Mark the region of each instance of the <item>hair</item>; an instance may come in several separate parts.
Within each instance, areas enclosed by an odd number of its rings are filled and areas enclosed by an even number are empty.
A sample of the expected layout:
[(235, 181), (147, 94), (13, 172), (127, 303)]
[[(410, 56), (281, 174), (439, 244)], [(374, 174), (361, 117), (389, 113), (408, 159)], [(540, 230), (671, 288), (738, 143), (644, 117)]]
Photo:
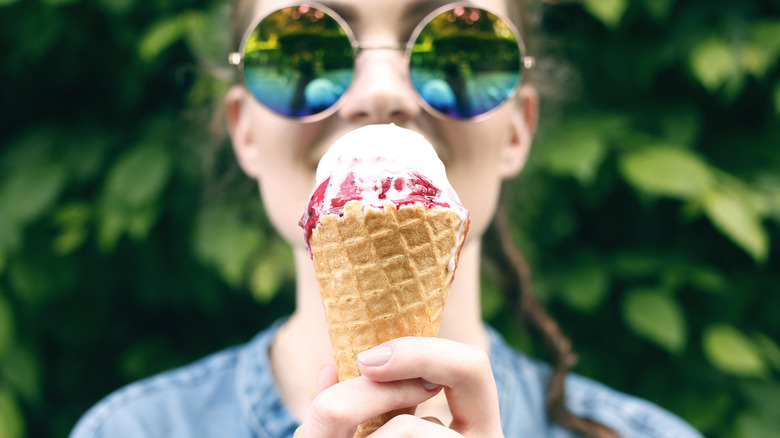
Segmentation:
[(511, 273), (503, 286), (508, 291), (508, 295), (516, 301), (516, 308), (520, 319), (528, 324), (539, 334), (549, 354), (552, 369), (547, 382), (547, 393), (545, 403), (546, 414), (554, 421), (568, 429), (588, 437), (599, 438), (615, 438), (619, 436), (615, 431), (596, 421), (573, 414), (565, 407), (565, 377), (578, 360), (570, 340), (563, 332), (557, 322), (534, 296), (531, 276), (531, 268), (524, 254), (515, 242), (510, 221), (503, 200), (496, 213), (493, 223), (485, 237), (487, 248), (494, 250), (489, 252), (499, 265), (502, 271)]
[[(565, 407), (565, 379), (567, 374), (577, 361), (577, 356), (573, 350), (570, 339), (563, 333), (556, 321), (536, 298), (533, 292), (530, 266), (526, 258), (515, 242), (503, 198), (497, 211), (493, 223), (485, 237), (487, 246), (498, 251), (494, 251), (490, 254), (503, 269), (511, 274), (506, 283), (508, 295), (517, 301), (517, 308), (520, 319), (528, 323), (540, 336), (549, 354), (552, 368), (547, 384), (547, 392), (545, 406), (548, 417), (562, 426), (574, 432), (593, 438), (618, 438), (618, 434), (608, 427), (596, 421), (573, 414)], [(234, 0), (232, 14), (232, 34), (233, 48), (238, 48), (246, 30), (251, 24), (257, 0)], [(517, 27), (528, 51), (532, 53), (535, 43), (529, 30), (533, 25), (526, 0), (507, 0), (508, 16)]]

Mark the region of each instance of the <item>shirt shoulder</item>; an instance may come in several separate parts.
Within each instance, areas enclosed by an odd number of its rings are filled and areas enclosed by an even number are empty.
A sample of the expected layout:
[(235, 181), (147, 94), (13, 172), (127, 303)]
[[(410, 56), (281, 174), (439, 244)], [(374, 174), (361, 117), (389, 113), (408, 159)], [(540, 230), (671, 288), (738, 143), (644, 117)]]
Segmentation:
[[(545, 413), (546, 382), (550, 372), (550, 365), (528, 357), (509, 346), (497, 332), (489, 328), (491, 343), (491, 363), (498, 388), (504, 432), (507, 437), (522, 436), (542, 436), (558, 438), (575, 438), (574, 434), (550, 421)], [(679, 417), (649, 401), (617, 391), (591, 379), (575, 374), (568, 374), (565, 386), (566, 406), (574, 414), (597, 421), (613, 429), (622, 437), (653, 438), (702, 438), (701, 434)]]
[[(236, 409), (235, 384), (235, 372), (241, 347), (234, 347), (213, 354), (186, 366), (133, 383), (110, 394), (90, 409), (79, 421), (71, 433), (70, 438), (86, 438), (132, 436), (204, 436), (210, 420), (224, 416), (235, 416)], [(193, 418), (200, 419), (193, 423)]]

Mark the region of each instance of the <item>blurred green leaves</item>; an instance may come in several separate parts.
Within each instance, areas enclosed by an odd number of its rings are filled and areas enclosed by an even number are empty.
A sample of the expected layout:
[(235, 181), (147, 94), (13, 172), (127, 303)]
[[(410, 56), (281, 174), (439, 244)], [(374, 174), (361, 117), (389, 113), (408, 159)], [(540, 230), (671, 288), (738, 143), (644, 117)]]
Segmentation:
[(672, 353), (681, 353), (687, 340), (687, 330), (684, 313), (680, 305), (667, 291), (652, 289), (638, 289), (627, 292), (622, 304), (622, 313), (627, 325), (639, 335)]
[[(714, 2), (706, 0), (590, 0), (531, 5), (545, 34), (535, 35), (532, 54), (541, 62), (532, 79), (540, 89), (543, 114), (526, 170), (505, 192), (516, 233), (532, 265), (536, 290), (569, 335), (581, 360), (578, 371), (673, 410), (714, 438), (773, 436), (778, 429), (780, 357), (778, 231), (780, 224), (780, 24), (777, 7), (764, 1)], [(225, 346), (241, 342), (291, 310), (294, 294), (291, 250), (275, 233), (258, 200), (256, 184), (240, 176), (226, 141), (211, 130), (232, 69), (224, 63), (230, 47), (229, 10), (223, 0), (176, 0), (137, 2), (126, 0), (0, 0), (0, 37), (4, 46), (0, 147), (0, 438), (66, 436), (78, 417), (103, 395), (127, 382), (190, 361)], [(538, 353), (513, 312), (503, 272), (486, 262), (483, 280), (483, 316), (519, 346)]]
[(131, 237), (138, 240), (145, 238), (157, 217), (159, 209), (155, 205), (159, 200), (170, 175), (170, 158), (165, 145), (157, 138), (149, 137), (121, 155), (114, 163), (109, 171), (99, 199), (97, 212), (98, 228), (98, 244), (105, 250), (113, 249), (122, 235), (127, 234)]
[(12, 393), (2, 386), (0, 386), (0, 418), (4, 418), (0, 425), (0, 438), (21, 438), (25, 436), (25, 427), (22, 421), (22, 412), (17, 402)]
[(612, 27), (616, 27), (620, 22), (628, 6), (628, 0), (584, 0), (583, 3), (584, 7), (595, 17), (601, 21), (606, 25)]
[(750, 24), (748, 31), (744, 33), (727, 33), (723, 31), (712, 34), (695, 45), (690, 53), (689, 62), (693, 77), (706, 89), (711, 93), (721, 93), (730, 100), (736, 97), (745, 85), (746, 76), (751, 75), (757, 78), (763, 78), (772, 68), (776, 67), (780, 51), (780, 20), (765, 18)]
[(723, 233), (728, 236), (756, 260), (761, 262), (765, 261), (769, 250), (769, 237), (763, 225), (761, 216), (749, 198), (736, 192), (719, 191), (715, 190), (708, 193), (705, 199), (704, 206), (706, 213), (715, 226)]
[(10, 304), (6, 298), (2, 295), (2, 291), (0, 291), (0, 359), (4, 358), (4, 355), (10, 348), (13, 345), (15, 337), (15, 325), (14, 314)]
[(708, 166), (701, 158), (687, 150), (676, 147), (656, 145), (622, 155), (620, 159), (620, 169), (626, 180), (640, 192), (650, 195), (674, 198), (684, 201), (689, 201), (689, 205), (695, 207), (701, 206), (705, 214), (720, 231), (759, 262), (765, 261), (768, 253), (768, 235), (762, 223), (763, 218), (751, 197), (766, 196), (736, 182), (730, 177), (722, 178), (720, 184), (716, 179), (716, 175), (723, 172)]
[(712, 184), (714, 178), (710, 169), (701, 159), (691, 152), (682, 148), (664, 145), (651, 145), (636, 151), (627, 152), (620, 157), (619, 167), (625, 179), (639, 191), (650, 195), (671, 197), (685, 200), (701, 196)]
[(213, 206), (200, 212), (197, 219), (193, 243), (195, 252), (202, 261), (216, 269), (224, 279), (234, 286), (239, 286), (247, 274), (252, 258), (264, 242), (254, 225), (244, 222), (234, 206), (222, 204)]
[(757, 345), (739, 330), (731, 325), (723, 324), (708, 326), (703, 335), (703, 342), (704, 350), (709, 360), (716, 366), (725, 372), (732, 374), (744, 376), (766, 376), (768, 370)]
[(0, 209), (0, 247), (17, 248), (21, 243), (22, 234), (30, 223), (40, 218), (51, 209), (64, 189), (67, 176), (67, 171), (62, 163), (52, 160), (49, 154), (51, 149), (51, 140), (43, 134), (30, 133), (12, 144), (0, 163), (0, 168), (4, 171), (0, 181), (0, 205), (8, 207)]
[[(581, 359), (579, 371), (639, 394), (672, 409), (695, 424), (707, 437), (773, 436), (778, 429), (778, 411), (763, 407), (777, 405), (780, 350), (776, 310), (780, 305), (778, 255), (780, 145), (780, 57), (777, 7), (756, 1), (733, 3), (680, 0), (624, 2), (616, 0), (542, 6), (542, 21), (549, 33), (535, 51), (554, 66), (536, 76), (542, 90), (554, 90), (541, 100), (548, 103), (523, 176), (510, 189), (509, 200), (518, 203), (511, 211), (517, 236), (532, 263), (537, 295), (548, 304), (572, 339)], [(573, 99), (545, 81), (548, 75), (571, 85), (579, 100)], [(598, 356), (611, 351), (620, 358)], [(502, 321), (500, 309), (492, 319)]]

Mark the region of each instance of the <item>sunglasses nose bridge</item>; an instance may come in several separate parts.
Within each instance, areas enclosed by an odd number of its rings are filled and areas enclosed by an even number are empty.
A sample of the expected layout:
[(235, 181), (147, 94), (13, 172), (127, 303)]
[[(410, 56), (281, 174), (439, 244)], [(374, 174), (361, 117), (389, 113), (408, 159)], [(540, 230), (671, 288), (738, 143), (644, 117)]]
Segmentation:
[(416, 117), (421, 110), (418, 103), (408, 75), (408, 63), (404, 45), (361, 45), (356, 51), (354, 77), (346, 100), (340, 110), (340, 115), (346, 120), (378, 123), (400, 121)]

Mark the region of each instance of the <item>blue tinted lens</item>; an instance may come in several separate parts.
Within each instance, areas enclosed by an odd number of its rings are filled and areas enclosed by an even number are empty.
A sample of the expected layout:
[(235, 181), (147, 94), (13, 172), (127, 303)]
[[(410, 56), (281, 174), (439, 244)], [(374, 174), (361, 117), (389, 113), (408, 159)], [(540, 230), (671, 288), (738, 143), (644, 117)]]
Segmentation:
[(410, 77), (415, 88), (424, 101), (435, 110), (451, 117), (461, 119), (474, 117), (496, 108), (512, 96), (520, 82), (521, 68), (521, 56), (519, 44), (511, 28), (502, 20), (493, 14), (478, 8), (458, 7), (438, 15), (425, 25), (414, 42), (410, 58)]
[(291, 117), (306, 117), (325, 111), (336, 103), (347, 90), (353, 75), (354, 53), (350, 40), (345, 31), (335, 19), (323, 11), (306, 5), (280, 9), (264, 18), (250, 34), (244, 48), (243, 70), (247, 87), (258, 101), (280, 115)]

